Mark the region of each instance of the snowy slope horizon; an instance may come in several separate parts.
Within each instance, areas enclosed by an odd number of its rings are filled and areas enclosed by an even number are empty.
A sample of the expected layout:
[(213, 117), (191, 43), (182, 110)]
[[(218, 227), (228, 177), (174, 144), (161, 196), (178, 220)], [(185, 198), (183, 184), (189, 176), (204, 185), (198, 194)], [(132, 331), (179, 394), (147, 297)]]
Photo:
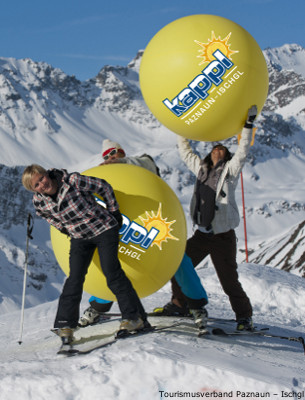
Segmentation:
[[(24, 165), (35, 162), (48, 167), (56, 167), (84, 171), (100, 162), (100, 150), (103, 139), (108, 138), (120, 142), (129, 155), (148, 153), (154, 157), (161, 170), (161, 175), (176, 193), (184, 208), (190, 234), (192, 230), (188, 212), (188, 206), (195, 179), (181, 162), (176, 147), (176, 135), (159, 124), (146, 107), (139, 88), (138, 71), (143, 51), (126, 67), (104, 66), (95, 78), (82, 82), (43, 62), (35, 62), (29, 59), (20, 60), (0, 58), (0, 135), (1, 139), (0, 192), (1, 213), (0, 230), (0, 266), (3, 276), (0, 286), (0, 313), (5, 313), (19, 306), (23, 273), (27, 214), (33, 212), (30, 195), (20, 186), (20, 178)], [(269, 95), (264, 108), (258, 119), (256, 137), (243, 172), (245, 194), (249, 257), (250, 262), (273, 266), (305, 277), (304, 256), (305, 252), (304, 225), (305, 218), (304, 181), (305, 143), (305, 49), (295, 44), (264, 50), (269, 69), (270, 83)], [(56, 298), (64, 277), (54, 257), (49, 237), (49, 228), (45, 222), (35, 218), (34, 240), (30, 242), (27, 307)], [(238, 263), (245, 262), (245, 239), (242, 219), (237, 231), (238, 239)], [(192, 142), (194, 149), (202, 154), (211, 148), (211, 143)], [(225, 141), (232, 151), (236, 150), (237, 142), (235, 137)], [(242, 216), (241, 186), (237, 190), (237, 200)], [(209, 260), (205, 260), (204, 265), (211, 265)]]

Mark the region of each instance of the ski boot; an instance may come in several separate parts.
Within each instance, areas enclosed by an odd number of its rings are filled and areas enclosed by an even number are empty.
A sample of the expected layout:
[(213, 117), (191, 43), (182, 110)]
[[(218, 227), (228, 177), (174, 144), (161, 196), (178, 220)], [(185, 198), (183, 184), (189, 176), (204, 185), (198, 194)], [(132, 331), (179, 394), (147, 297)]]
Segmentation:
[(208, 314), (207, 310), (203, 307), (199, 309), (190, 309), (190, 312), (193, 317), (195, 323), (199, 330), (199, 336), (204, 335), (209, 333), (207, 329)]
[(252, 317), (247, 317), (245, 318), (240, 318), (237, 320), (237, 324), (236, 331), (253, 331), (254, 329), (253, 324)]
[(73, 334), (77, 329), (78, 328), (63, 327), (61, 328), (55, 328), (51, 329), (51, 331), (61, 338), (61, 345), (58, 351), (57, 350), (57, 354), (70, 356), (78, 352), (78, 351), (74, 349), (73, 344), (74, 338)]
[(61, 339), (63, 345), (70, 344), (72, 343), (74, 339), (73, 335), (74, 331), (75, 330), (69, 327), (58, 328), (58, 335)]
[(171, 302), (170, 302), (165, 305), (166, 306), (155, 308), (153, 311), (153, 315), (158, 316), (169, 316), (186, 317), (190, 317), (191, 315), (189, 309), (186, 307), (180, 307)]
[(116, 337), (119, 338), (125, 337), (138, 332), (145, 329), (145, 325), (142, 319), (140, 317), (135, 320), (127, 319), (123, 319), (121, 322), (119, 329), (116, 334)]
[(90, 305), (84, 312), (81, 318), (79, 319), (78, 324), (81, 327), (85, 327), (89, 325), (93, 325), (94, 323), (98, 322), (100, 317), (100, 313), (92, 307)]

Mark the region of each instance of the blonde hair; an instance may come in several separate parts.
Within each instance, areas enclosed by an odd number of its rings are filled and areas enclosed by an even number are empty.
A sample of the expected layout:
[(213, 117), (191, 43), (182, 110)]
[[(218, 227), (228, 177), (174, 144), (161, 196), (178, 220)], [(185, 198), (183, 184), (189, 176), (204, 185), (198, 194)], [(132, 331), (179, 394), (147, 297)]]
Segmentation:
[(41, 166), (37, 164), (34, 164), (27, 166), (24, 171), (22, 177), (22, 183), (26, 190), (34, 192), (33, 187), (32, 189), (31, 183), (33, 176), (37, 174), (45, 174), (47, 171)]

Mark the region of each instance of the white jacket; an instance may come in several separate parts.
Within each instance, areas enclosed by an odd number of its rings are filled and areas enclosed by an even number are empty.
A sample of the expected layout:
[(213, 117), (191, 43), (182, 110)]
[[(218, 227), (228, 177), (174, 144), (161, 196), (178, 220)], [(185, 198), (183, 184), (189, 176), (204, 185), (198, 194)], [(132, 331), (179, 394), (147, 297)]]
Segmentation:
[[(239, 225), (240, 219), (239, 213), (235, 198), (235, 190), (238, 182), (239, 176), (246, 159), (246, 157), (250, 147), (252, 138), (252, 129), (247, 128), (243, 128), (240, 142), (237, 150), (233, 157), (225, 165), (218, 182), (216, 192), (215, 205), (216, 203), (215, 215), (211, 224), (214, 234), (223, 233), (235, 228)], [(187, 166), (197, 177), (201, 167), (200, 163), (201, 159), (192, 150), (187, 139), (179, 136), (178, 139), (178, 147), (181, 158)], [(221, 195), (221, 193), (225, 192), (225, 196)]]
[(156, 174), (157, 174), (157, 168), (152, 158), (145, 154), (144, 155), (135, 157), (126, 157), (119, 159), (120, 161), (118, 162), (123, 163), (125, 163), (134, 165), (142, 167)]

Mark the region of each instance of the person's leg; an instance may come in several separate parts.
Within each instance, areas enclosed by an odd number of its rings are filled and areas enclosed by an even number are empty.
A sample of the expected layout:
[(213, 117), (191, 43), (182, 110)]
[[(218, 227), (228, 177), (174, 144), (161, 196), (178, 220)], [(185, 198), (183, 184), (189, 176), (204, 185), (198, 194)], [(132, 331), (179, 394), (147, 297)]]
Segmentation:
[(93, 296), (91, 296), (89, 300), (90, 306), (99, 313), (104, 313), (110, 311), (111, 307), (112, 307), (113, 303), (114, 302), (106, 300)]
[(89, 241), (80, 239), (71, 239), (70, 256), (69, 260), (70, 264), (70, 269), (69, 276), (66, 280), (59, 300), (57, 312), (54, 324), (54, 328), (58, 328), (67, 327), (74, 328), (77, 326), (79, 317), (79, 308), (82, 296), (84, 280), (96, 246)]
[[(192, 264), (194, 268), (209, 254), (209, 250), (206, 244), (206, 234), (204, 234), (198, 230), (196, 230), (193, 236), (187, 240), (186, 249), (185, 253), (189, 257)], [(172, 287), (172, 300), (171, 298), (172, 303), (179, 307), (184, 308), (188, 308), (188, 302), (185, 295), (181, 289), (181, 285), (178, 284), (175, 276), (171, 281)]]
[(211, 257), (217, 274), (224, 291), (228, 296), (232, 309), (236, 315), (236, 319), (251, 317), (252, 315), (252, 307), (249, 299), (242, 287), (238, 277), (236, 257), (236, 236), (234, 230), (231, 230), (227, 232), (215, 235), (210, 239), (211, 251)]
[(175, 278), (180, 288), (186, 299), (189, 309), (196, 309), (200, 308), (208, 303), (208, 297), (206, 292), (204, 288), (201, 283), (199, 276), (195, 270), (191, 260), (189, 256), (185, 254), (181, 263), (176, 273), (175, 274)]
[(194, 319), (195, 323), (202, 333), (207, 333), (207, 320), (208, 314), (205, 306), (208, 302), (208, 298), (205, 290), (201, 283), (200, 279), (197, 273), (194, 268), (193, 264), (189, 256), (185, 254), (177, 272), (176, 271), (175, 277), (184, 295), (190, 312)]
[(168, 303), (168, 306), (174, 305), (173, 310), (173, 311), (178, 307), (177, 312), (180, 307), (181, 310), (179, 310), (182, 314), (187, 313), (188, 313), (187, 301), (185, 296), (182, 291), (181, 288), (176, 279), (175, 276), (171, 279), (171, 290), (172, 292), (171, 301), (172, 302)]
[(107, 230), (96, 238), (96, 243), (100, 258), (101, 267), (106, 279), (109, 289), (113, 292), (117, 299), (119, 307), (121, 311), (123, 319), (134, 320), (140, 316), (143, 320), (146, 320), (146, 314), (141, 302), (137, 294), (122, 268), (118, 258), (118, 243), (119, 241), (118, 230), (115, 226), (114, 228)]

